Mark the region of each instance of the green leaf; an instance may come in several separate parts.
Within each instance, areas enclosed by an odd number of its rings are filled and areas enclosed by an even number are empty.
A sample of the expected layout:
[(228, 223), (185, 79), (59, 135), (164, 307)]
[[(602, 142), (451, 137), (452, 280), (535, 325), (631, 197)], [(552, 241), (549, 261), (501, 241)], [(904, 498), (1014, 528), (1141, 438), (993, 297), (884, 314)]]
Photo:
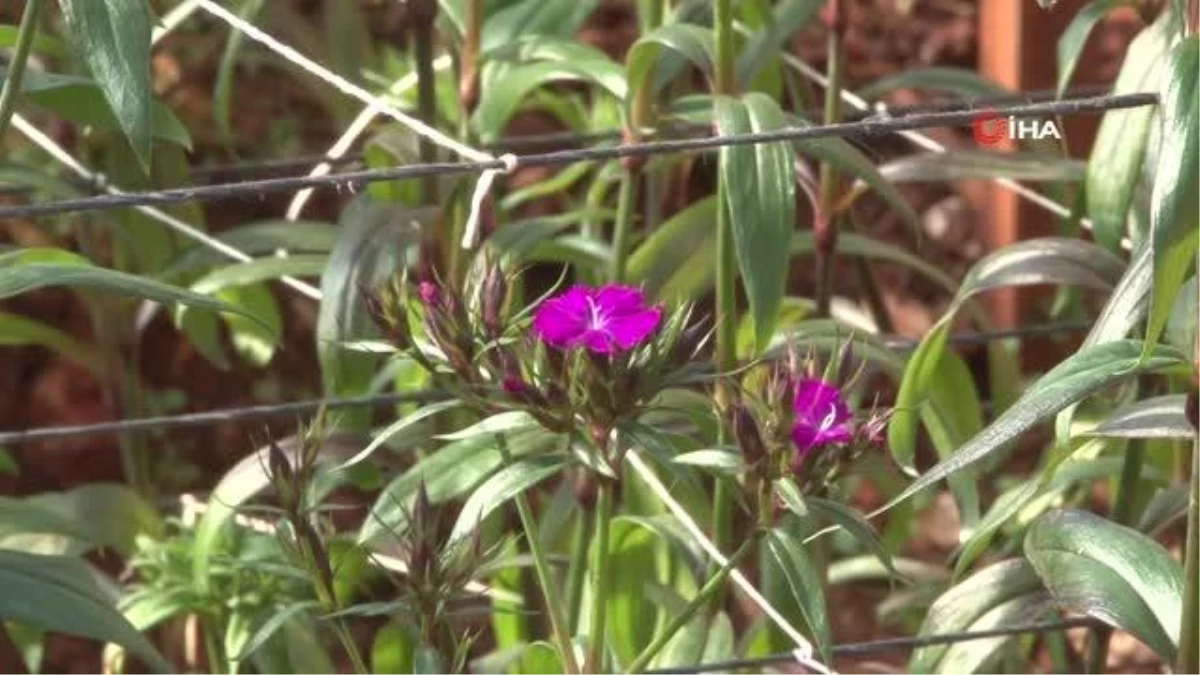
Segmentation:
[[(894, 183), (919, 182), (943, 182), (979, 178), (1006, 178), (1029, 181), (1080, 181), (1085, 177), (1086, 163), (1076, 159), (1060, 157), (1036, 152), (997, 152), (981, 150), (956, 150), (945, 152), (933, 152), (910, 155), (885, 163), (877, 168), (881, 176)], [(855, 185), (856, 191), (861, 191), (863, 186)]]
[(1002, 287), (1044, 284), (1068, 284), (1107, 290), (1120, 279), (1124, 266), (1121, 260), (1107, 251), (1087, 242), (1064, 238), (1044, 238), (1020, 242), (996, 251), (977, 262), (963, 280), (961, 287), (945, 313), (923, 339), (908, 360), (895, 405), (896, 411), (888, 427), (888, 441), (893, 453), (904, 466), (910, 464), (915, 450), (917, 413), (933, 388), (937, 373), (943, 370), (942, 360), (947, 358), (946, 344), (953, 317), (970, 298), (980, 293)]
[(135, 541), (139, 536), (160, 537), (166, 528), (156, 509), (142, 497), (127, 486), (115, 483), (90, 483), (66, 491), (44, 493), (28, 498), (30, 504), (49, 511), (72, 523), (87, 535), (82, 539), (92, 547), (111, 548), (128, 557), (135, 551)]
[[(647, 600), (647, 589), (657, 582), (664, 582), (659, 552), (665, 547), (651, 531), (628, 521), (617, 521), (610, 527), (609, 548), (609, 568), (612, 574), (609, 585), (606, 613), (608, 646), (620, 663), (629, 663), (649, 644), (654, 634), (661, 608)], [(589, 598), (586, 602), (595, 602), (596, 598)]]
[[(228, 147), (232, 147), (235, 139), (230, 119), (230, 111), (232, 105), (236, 71), (239, 57), (246, 39), (245, 33), (240, 30), (229, 30), (218, 65), (212, 93), (212, 113), (213, 121), (222, 142)], [(238, 11), (239, 17), (252, 23), (256, 20), (267, 0), (245, 0)], [(348, 72), (339, 68), (336, 72)]]
[(503, 468), (494, 474), (474, 491), (463, 506), (450, 537), (450, 541), (456, 541), (471, 534), (490, 513), (500, 506), (557, 473), (561, 472), (567, 462), (564, 456), (549, 455), (517, 461)]
[[(318, 221), (272, 219), (248, 223), (213, 235), (219, 240), (250, 255), (268, 254), (284, 248), (293, 255), (304, 252), (319, 253), (329, 253), (334, 247), (338, 234), (338, 229), (329, 223)], [(184, 251), (167, 265), (165, 275), (170, 278), (204, 266), (227, 263), (227, 258), (207, 246), (196, 245)]]
[[(35, 31), (33, 36), (32, 51), (42, 53), (55, 59), (62, 59), (68, 57), (66, 45), (56, 37)], [(10, 49), (15, 47), (20, 30), (18, 26), (7, 24), (0, 24), (0, 48)]]
[[(1042, 590), (1042, 585), (1032, 567), (1020, 558), (1003, 561), (987, 567), (947, 590), (929, 607), (917, 636), (930, 636), (948, 634), (969, 630), (974, 623), (994, 608), (1007, 602)], [(908, 664), (908, 672), (936, 672), (950, 645), (933, 645), (916, 649)]]
[(60, 5), (69, 30), (72, 46), (79, 57), (83, 59), (104, 93), (144, 172), (149, 173), (152, 137), (150, 62), (151, 19), (148, 6), (143, 0), (60, 0)]
[[(94, 81), (83, 77), (51, 73), (27, 71), (22, 80), (22, 94), (28, 101), (72, 122), (105, 130), (121, 131), (119, 120), (114, 115), (104, 94)], [(151, 130), (153, 138), (173, 143), (183, 148), (191, 149), (192, 141), (187, 128), (169, 108), (156, 100), (152, 100), (150, 111)], [(6, 67), (0, 66), (0, 80), (5, 79), (7, 72)]]
[(914, 89), (955, 94), (965, 98), (1002, 95), (1008, 93), (1002, 86), (979, 75), (975, 70), (949, 67), (911, 68), (876, 80), (857, 91), (860, 96), (868, 100), (877, 100), (889, 93), (907, 89)]
[(34, 248), (0, 256), (0, 300), (44, 287), (57, 286), (113, 291), (156, 302), (178, 304), (217, 311), (238, 314), (262, 323), (260, 319), (239, 308), (218, 300), (148, 278), (94, 266), (84, 258), (56, 249), (44, 249)]
[(0, 619), (15, 620), (47, 630), (120, 644), (135, 653), (157, 672), (171, 672), (171, 666), (145, 637), (140, 634), (114, 607), (113, 598), (98, 585), (92, 569), (82, 561), (72, 557), (37, 555), (14, 551), (0, 550), (0, 599)]
[[(325, 392), (330, 395), (357, 394), (370, 382), (378, 367), (379, 356), (352, 352), (341, 348), (341, 344), (373, 334), (373, 325), (359, 301), (359, 287), (375, 288), (403, 267), (408, 250), (419, 242), (421, 223), (432, 214), (427, 211), (412, 211), (397, 205), (385, 205), (374, 202), (367, 196), (361, 195), (344, 208), (339, 219), (338, 239), (330, 255), (321, 278), (322, 300), (317, 322), (316, 343)], [(369, 421), (360, 410), (357, 416), (346, 415), (343, 424), (365, 428)]]
[[(785, 142), (745, 146), (725, 146), (720, 151), (720, 176), (729, 203), (720, 207), (728, 209), (738, 263), (755, 328), (755, 342), (759, 352), (768, 344), (776, 325), (787, 278), (790, 239), (795, 219), (795, 183), (791, 148)], [(786, 122), (777, 104), (765, 95), (750, 92), (742, 101), (718, 97), (716, 105), (716, 124), (719, 135), (727, 135), (774, 130), (785, 126)]]
[[(1150, 106), (1107, 111), (1100, 125), (1089, 159), (1085, 193), (1088, 214), (1092, 220), (1096, 241), (1109, 250), (1116, 250), (1126, 231), (1126, 219), (1141, 172), (1155, 108)], [(1125, 61), (1112, 89), (1112, 95), (1136, 93), (1154, 89), (1161, 75), (1165, 55), (1172, 39), (1172, 28), (1166, 13), (1154, 24), (1144, 29), (1134, 40), (1126, 53)]]
[(1195, 431), (1187, 420), (1184, 407), (1186, 395), (1181, 394), (1155, 397), (1136, 402), (1116, 411), (1097, 427), (1084, 433), (1085, 435), (1115, 438), (1167, 438), (1190, 439), (1195, 437)]
[(693, 451), (678, 455), (673, 459), (674, 463), (703, 469), (715, 474), (731, 476), (735, 476), (745, 471), (746, 466), (740, 454), (729, 450), (712, 448)]
[[(668, 23), (640, 37), (630, 48), (626, 56), (626, 80), (629, 93), (640, 99), (644, 98), (652, 101), (666, 83), (673, 79), (687, 60), (711, 77), (715, 61), (715, 53), (712, 32), (696, 25), (681, 23)], [(630, 120), (635, 124), (643, 124), (649, 120)], [(664, 48), (669, 50), (666, 55), (659, 54)]]
[[(624, 79), (623, 70), (596, 49), (596, 54), (582, 60), (568, 61), (542, 61), (533, 63), (513, 64), (502, 62), (490, 62), (485, 65), (481, 78), (481, 96), (472, 121), (482, 141), (494, 142), (503, 135), (508, 124), (522, 102), (535, 90), (554, 83), (578, 81), (595, 83), (616, 80), (623, 85)], [(615, 87), (620, 98), (624, 98), (624, 86)], [(580, 48), (584, 45), (574, 45)]]
[(1149, 357), (1141, 359), (1142, 345), (1141, 341), (1124, 340), (1108, 343), (1076, 352), (1042, 377), (1011, 407), (951, 456), (929, 470), (877, 512), (882, 512), (935, 483), (980, 460), (1014, 440), (1026, 431), (1064, 408), (1109, 385), (1140, 374), (1161, 370), (1188, 363), (1187, 358), (1176, 350), (1160, 346), (1153, 349)]
[(265, 327), (236, 315), (223, 316), (230, 333), (230, 339), (237, 353), (248, 363), (257, 367), (264, 367), (271, 361), (283, 331), (283, 320), (277, 303), (270, 290), (263, 284), (250, 284), (250, 285), (225, 288), (215, 293), (218, 298), (251, 314), (262, 319)]
[(54, 351), (57, 355), (84, 367), (94, 375), (101, 373), (98, 355), (90, 345), (80, 342), (70, 335), (54, 327), (32, 319), (16, 314), (0, 311), (0, 345), (17, 347), (32, 346), (43, 347)]
[(1197, 307), (1196, 299), (1200, 296), (1200, 278), (1193, 276), (1183, 285), (1176, 298), (1166, 326), (1165, 335), (1166, 342), (1183, 351), (1196, 346), (1200, 331), (1200, 311)]
[(320, 606), (318, 602), (313, 600), (308, 600), (294, 603), (281, 607), (275, 612), (253, 632), (237, 650), (229, 650), (229, 658), (234, 661), (242, 661), (249, 657), (261, 647), (282, 628), (287, 621), (304, 612), (319, 610)]
[(1144, 509), (1137, 526), (1137, 530), (1149, 536), (1154, 536), (1173, 522), (1186, 516), (1190, 498), (1188, 485), (1181, 482), (1158, 490), (1151, 498)]
[(1116, 9), (1123, 7), (1130, 7), (1136, 3), (1132, 0), (1093, 0), (1076, 13), (1071, 22), (1061, 34), (1057, 44), (1057, 58), (1058, 68), (1057, 91), (1060, 95), (1064, 92), (1073, 75), (1088, 38), (1095, 25)]
[(640, 244), (630, 257), (628, 264), (628, 276), (631, 281), (640, 285), (653, 297), (691, 299), (701, 294), (696, 285), (683, 284), (688, 287), (697, 289), (694, 295), (689, 292), (682, 296), (673, 296), (670, 291), (681, 287), (681, 277), (701, 275), (704, 287), (711, 286), (713, 274), (711, 256), (715, 241), (716, 197), (709, 196), (693, 203), (664, 222)]
[(1138, 532), (1086, 512), (1062, 509), (1046, 513), (1029, 527), (1024, 540), (1025, 555), (1056, 600), (1065, 607), (1085, 613), (1135, 635), (1165, 660), (1173, 660), (1179, 635), (1183, 587), (1183, 575), (1180, 566), (1162, 546)]
[(523, 648), (517, 665), (518, 669), (516, 672), (525, 673), (558, 674), (566, 672), (563, 666), (557, 649), (548, 642), (540, 641), (529, 644)]
[(820, 498), (809, 497), (805, 503), (815, 514), (840, 527), (869, 549), (893, 575), (897, 574), (890, 555), (879, 536), (862, 514), (850, 507), (836, 501)]
[[(873, 161), (846, 140), (839, 138), (814, 138), (795, 141), (794, 145), (797, 152), (823, 162), (828, 162), (841, 173), (856, 178), (872, 190), (891, 207), (906, 225), (916, 234), (920, 231), (919, 219), (910, 204), (890, 181), (882, 175)], [(803, 128), (812, 126), (810, 122), (800, 118), (790, 119), (791, 126)], [(844, 200), (837, 208), (845, 208), (848, 203)]]
[(286, 276), (314, 276), (322, 273), (328, 260), (326, 255), (300, 255), (262, 258), (232, 264), (213, 270), (192, 284), (191, 289), (197, 293), (210, 294), (232, 286), (241, 286), (280, 278)]
[(396, 420), (374, 436), (370, 443), (364, 448), (339, 466), (339, 470), (347, 468), (364, 460), (393, 437), (427, 418), (447, 410), (453, 409), (460, 406), (461, 402), (456, 399), (432, 403)]
[(1196, 187), (1199, 182), (1200, 142), (1197, 84), (1200, 38), (1191, 36), (1172, 49), (1167, 62), (1165, 90), (1160, 94), (1162, 121), (1161, 146), (1151, 200), (1151, 234), (1154, 276), (1152, 299), (1146, 333), (1147, 345), (1157, 340), (1167, 322), (1173, 302), (1195, 259), (1200, 241), (1200, 213), (1196, 198)]
[(785, 530), (778, 528), (770, 530), (765, 540), (769, 562), (774, 565), (785, 581), (792, 600), (799, 609), (812, 634), (813, 640), (822, 661), (828, 663), (830, 659), (831, 638), (826, 612), (825, 600), (821, 581), (802, 543)]
[(502, 452), (494, 435), (482, 435), (448, 444), (431, 453), (392, 481), (382, 492), (361, 527), (358, 538), (359, 542), (367, 542), (404, 527), (406, 523), (405, 511), (409, 502), (423, 481), (431, 500), (436, 503), (464, 495), (507, 461), (548, 447), (558, 438), (531, 424), (504, 434), (506, 452)]
[[(1045, 618), (1055, 610), (1055, 604), (1047, 592), (1036, 592), (1008, 600), (995, 606), (976, 619), (968, 628), (968, 632), (980, 632), (1002, 630), (1016, 626), (1030, 624)], [(990, 672), (984, 667), (990, 663), (994, 663), (1003, 656), (1002, 647), (1020, 637), (1012, 634), (991, 637), (952, 644), (941, 659), (938, 672), (949, 675), (961, 673)]]
[(523, 35), (546, 35), (564, 38), (573, 36), (595, 9), (599, 0), (581, 0), (574, 2), (547, 2), (543, 0), (523, 0), (509, 3), (502, 9), (488, 14), (482, 30), (481, 41), (481, 50), (485, 53), (508, 46)]
[(735, 67), (736, 79), (739, 83), (750, 83), (755, 77), (756, 73), (771, 61), (770, 57), (776, 54), (787, 40), (810, 21), (823, 4), (823, 0), (782, 0), (773, 9), (771, 19), (765, 28), (756, 32), (750, 37), (738, 56)]

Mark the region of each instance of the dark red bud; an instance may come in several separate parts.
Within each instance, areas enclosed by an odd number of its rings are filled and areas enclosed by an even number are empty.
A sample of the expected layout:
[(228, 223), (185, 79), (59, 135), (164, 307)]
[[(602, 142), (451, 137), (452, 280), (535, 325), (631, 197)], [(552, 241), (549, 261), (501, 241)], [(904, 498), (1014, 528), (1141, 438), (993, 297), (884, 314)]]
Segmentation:
[(757, 424), (749, 410), (743, 404), (735, 404), (730, 407), (729, 415), (733, 434), (741, 450), (747, 464), (753, 465), (760, 461), (767, 453)]
[(503, 330), (503, 319), (502, 314), (508, 291), (506, 275), (498, 265), (490, 268), (482, 284), (480, 292), (481, 293), (480, 304), (482, 320), (485, 330), (493, 337), (499, 335)]
[(1200, 430), (1200, 401), (1198, 401), (1198, 391), (1194, 387), (1187, 395), (1185, 403), (1185, 413), (1188, 420), (1194, 430)]

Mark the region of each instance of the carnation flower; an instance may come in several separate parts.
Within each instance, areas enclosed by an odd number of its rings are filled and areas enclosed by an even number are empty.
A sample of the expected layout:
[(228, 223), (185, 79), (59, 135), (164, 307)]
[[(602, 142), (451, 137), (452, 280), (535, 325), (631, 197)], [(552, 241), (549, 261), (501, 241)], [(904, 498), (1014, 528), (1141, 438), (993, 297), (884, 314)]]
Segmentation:
[(546, 344), (562, 349), (570, 349), (581, 346), (596, 354), (615, 354), (630, 350), (643, 342), (658, 329), (662, 319), (661, 307), (647, 305), (640, 289), (619, 285), (607, 285), (599, 288), (575, 286), (563, 293), (542, 303), (538, 308), (533, 319), (532, 330), (537, 337)]
[(842, 398), (840, 390), (835, 386), (819, 379), (807, 378), (796, 383), (793, 405), (795, 417), (791, 435), (798, 451), (802, 456), (815, 448), (827, 445), (842, 445), (851, 441), (853, 434), (850, 423), (852, 414)]

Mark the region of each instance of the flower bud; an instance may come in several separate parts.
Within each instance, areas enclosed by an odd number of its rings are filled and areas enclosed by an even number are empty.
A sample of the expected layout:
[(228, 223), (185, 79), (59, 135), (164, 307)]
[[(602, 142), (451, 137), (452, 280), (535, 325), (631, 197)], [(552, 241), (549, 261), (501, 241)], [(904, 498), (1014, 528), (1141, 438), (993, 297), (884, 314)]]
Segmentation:
[(1196, 370), (1192, 376), (1192, 385), (1183, 401), (1183, 417), (1187, 418), (1188, 422), (1196, 432), (1200, 432), (1200, 370)]
[(846, 340), (840, 348), (838, 356), (836, 376), (835, 382), (840, 387), (845, 387), (848, 383), (850, 378), (854, 360), (853, 349), (853, 339), (851, 335), (851, 338)]
[(504, 324), (502, 314), (508, 291), (507, 280), (503, 271), (499, 265), (492, 265), (488, 270), (480, 288), (480, 309), (483, 326), (487, 334), (492, 337), (498, 336), (503, 332)]
[(759, 462), (767, 453), (758, 426), (750, 412), (743, 404), (735, 403), (729, 409), (730, 422), (734, 436), (741, 450), (747, 464), (753, 465)]

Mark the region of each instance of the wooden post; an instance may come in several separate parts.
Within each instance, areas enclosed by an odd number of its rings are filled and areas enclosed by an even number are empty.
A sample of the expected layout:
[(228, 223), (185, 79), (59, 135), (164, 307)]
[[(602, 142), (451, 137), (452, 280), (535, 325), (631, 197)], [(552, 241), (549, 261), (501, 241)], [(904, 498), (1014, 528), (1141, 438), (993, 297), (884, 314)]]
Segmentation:
[[(1034, 0), (981, 0), (979, 7), (979, 69), (983, 75), (1014, 91), (1054, 89), (1057, 77), (1057, 45), (1059, 37), (1087, 0), (1059, 0), (1052, 9), (1043, 9)], [(976, 211), (984, 216), (987, 250), (993, 251), (1020, 240), (1053, 234), (1056, 230), (1056, 217), (1000, 185), (991, 182), (986, 190), (980, 191)], [(1016, 289), (990, 292), (987, 299), (994, 322), (1001, 327), (1013, 327), (1029, 321), (1030, 311), (1047, 294)], [(1101, 59), (1100, 45), (1107, 27), (1103, 23), (1095, 28), (1082, 57), (1070, 87), (1109, 85), (1119, 65)], [(1068, 146), (1072, 156), (1086, 159), (1099, 122), (1098, 115), (1063, 119)], [(1044, 342), (1039, 344), (1031, 342), (1025, 354), (1029, 367), (1041, 366), (1057, 360)], [(1002, 149), (1014, 149), (1007, 139)]]

